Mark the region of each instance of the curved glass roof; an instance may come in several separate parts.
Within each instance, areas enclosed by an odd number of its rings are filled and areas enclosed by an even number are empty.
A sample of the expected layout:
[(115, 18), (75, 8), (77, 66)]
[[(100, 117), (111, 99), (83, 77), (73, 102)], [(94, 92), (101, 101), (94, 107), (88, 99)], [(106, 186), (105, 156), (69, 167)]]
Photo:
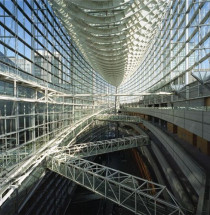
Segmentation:
[(167, 8), (169, 0), (50, 0), (52, 7), (56, 14), (68, 31), (74, 41), (86, 59), (94, 69), (100, 73), (108, 82), (115, 86), (117, 86), (137, 69), (141, 62), (144, 54), (147, 49), (150, 42), (156, 32), (157, 27), (161, 22)]

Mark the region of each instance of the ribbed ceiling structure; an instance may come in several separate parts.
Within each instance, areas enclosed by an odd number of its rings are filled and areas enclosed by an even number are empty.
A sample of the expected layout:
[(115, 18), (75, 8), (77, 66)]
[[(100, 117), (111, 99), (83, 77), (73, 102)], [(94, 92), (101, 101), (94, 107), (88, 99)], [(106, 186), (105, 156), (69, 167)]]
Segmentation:
[(110, 83), (115, 86), (117, 86), (138, 68), (142, 60), (143, 56), (151, 41), (156, 31), (157, 27), (161, 21), (168, 5), (169, 0), (49, 0), (52, 7), (56, 14), (64, 25), (86, 59), (94, 69), (98, 72)]

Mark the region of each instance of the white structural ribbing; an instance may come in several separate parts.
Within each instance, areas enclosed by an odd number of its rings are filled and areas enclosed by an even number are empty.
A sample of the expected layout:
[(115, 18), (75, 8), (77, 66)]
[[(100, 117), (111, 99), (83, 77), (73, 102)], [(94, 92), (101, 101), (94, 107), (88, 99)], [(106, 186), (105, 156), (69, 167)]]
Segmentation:
[(97, 71), (110, 83), (117, 86), (127, 77), (137, 69), (142, 60), (144, 54), (160, 23), (167, 8), (169, 1), (165, 0), (112, 0), (107, 1), (103, 0), (98, 1), (82, 0), (50, 0), (53, 9), (79, 48), (82, 53), (95, 70)]

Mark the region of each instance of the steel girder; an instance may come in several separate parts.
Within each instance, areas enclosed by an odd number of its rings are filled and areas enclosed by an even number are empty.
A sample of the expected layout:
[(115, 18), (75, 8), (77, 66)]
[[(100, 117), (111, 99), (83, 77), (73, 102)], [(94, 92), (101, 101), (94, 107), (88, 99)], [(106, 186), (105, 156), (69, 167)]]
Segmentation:
[[(141, 62), (142, 57), (147, 49), (166, 11), (170, 0), (152, 0), (148, 1), (144, 0), (112, 0), (108, 1), (72, 0), (48, 0), (56, 14), (64, 25), (86, 59), (97, 72), (98, 72), (110, 83), (117, 86), (127, 77), (135, 71)], [(116, 60), (121, 63), (122, 67), (116, 64)]]
[[(55, 155), (47, 157), (47, 168), (65, 177), (90, 190), (118, 204), (139, 215), (146, 214), (150, 215), (153, 214), (159, 215), (170, 214), (184, 215), (184, 214), (172, 195), (167, 189), (166, 187), (138, 177), (104, 166), (83, 159), (70, 156), (62, 153), (56, 156)], [(163, 193), (168, 196), (169, 201), (165, 201), (163, 197)]]

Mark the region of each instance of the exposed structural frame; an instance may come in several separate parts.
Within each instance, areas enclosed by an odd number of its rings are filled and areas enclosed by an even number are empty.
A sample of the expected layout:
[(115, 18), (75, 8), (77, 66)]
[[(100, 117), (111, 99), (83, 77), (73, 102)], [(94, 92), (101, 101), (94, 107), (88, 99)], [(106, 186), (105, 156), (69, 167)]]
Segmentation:
[[(69, 94), (62, 92), (60, 92), (46, 86), (43, 86), (35, 82), (27, 80), (8, 72), (1, 72), (0, 70), (0, 80), (2, 80), (13, 83), (14, 88), (13, 92), (13, 96), (9, 95), (2, 95), (0, 96), (0, 100), (20, 101), (25, 102), (49, 103), (50, 104), (61, 104), (70, 105), (81, 106), (85, 104), (83, 104), (77, 104), (72, 102), (66, 101), (65, 102), (65, 98), (85, 97), (94, 96), (94, 94)], [(19, 96), (17, 90), (17, 86), (20, 85), (25, 87), (29, 87), (34, 90), (34, 94), (32, 98), (22, 97)], [(107, 94), (98, 94), (100, 98)], [(95, 106), (92, 104), (86, 104), (84, 105), (87, 106)], [(110, 94), (110, 96), (114, 96), (114, 94)], [(38, 96), (38, 94), (40, 94), (43, 96)]]
[[(208, 86), (210, 72), (209, 65), (210, 51), (209, 53), (210, 45), (209, 41), (210, 33), (209, 29), (210, 25), (209, 18), (210, 13), (209, 6), (209, 0), (189, 1), (191, 0), (175, 0), (171, 2), (170, 8), (167, 12), (165, 18), (162, 23), (148, 50), (145, 52), (143, 60), (136, 72), (123, 84), (119, 87), (119, 92), (131, 92), (135, 91), (142, 92), (148, 91), (151, 92), (155, 92), (167, 90), (170, 90), (172, 84), (179, 93), (186, 94), (186, 99), (193, 98), (197, 95), (194, 93), (188, 93), (189, 89), (188, 87), (192, 86), (192, 90), (196, 93), (196, 90), (191, 84), (194, 80), (193, 76), (202, 83), (204, 83), (204, 87)], [(139, 102), (139, 97), (126, 97), (121, 100), (122, 103)], [(144, 97), (144, 104), (147, 105), (156, 101), (156, 97)], [(165, 98), (163, 103), (180, 100), (181, 98), (175, 96), (171, 97)], [(200, 88), (198, 85), (198, 98), (203, 96), (203, 91), (199, 94)], [(181, 87), (185, 87), (182, 90)]]
[[(100, 171), (94, 172), (94, 176), (89, 175), (93, 180), (94, 186), (90, 186), (89, 189), (95, 188), (95, 192), (98, 193), (138, 214), (142, 214), (142, 210), (145, 210), (147, 214), (151, 214), (150, 211), (158, 214), (182, 214), (182, 213), (178, 205), (173, 198), (170, 193), (168, 194), (170, 199), (175, 203), (173, 204), (169, 203), (159, 198), (162, 193), (166, 191), (165, 186), (161, 186), (162, 190), (158, 187), (156, 187), (156, 184), (148, 181), (143, 180), (145, 183), (137, 182), (138, 178), (129, 175), (106, 167), (101, 166), (101, 171), (99, 167), (93, 167), (94, 163), (90, 163), (89, 167), (85, 165), (85, 169), (80, 165), (81, 161), (78, 164), (80, 171), (77, 178), (83, 176), (82, 181), (85, 181), (86, 176), (82, 171), (89, 169), (92, 165), (93, 169), (97, 169)], [(81, 129), (87, 125), (89, 118), (82, 121), (69, 131), (67, 128), (59, 138), (53, 142), (51, 141), (46, 147), (46, 148), (41, 151), (28, 160), (19, 168), (5, 179), (1, 187), (1, 206), (6, 199), (10, 197), (14, 190), (18, 188), (26, 177), (30, 176), (31, 172), (47, 158), (47, 167), (50, 159), (52, 160), (56, 159), (56, 162), (52, 162), (52, 164), (58, 162), (54, 167), (61, 167), (60, 163), (66, 164), (69, 162), (74, 162), (76, 158), (64, 153), (58, 153), (56, 156), (55, 152), (58, 146), (65, 142), (65, 138), (71, 135), (72, 132), (78, 132), (77, 128), (82, 125)], [(68, 176), (61, 172), (57, 172), (67, 177)], [(110, 181), (107, 180), (107, 177), (102, 177), (107, 175), (110, 179)], [(91, 179), (89, 177), (86, 179), (90, 182)], [(49, 148), (49, 144), (53, 145), (53, 147)], [(142, 195), (145, 191), (148, 194)], [(56, 171), (53, 168), (53, 164), (51, 170)], [(107, 169), (104, 173), (103, 168)], [(88, 161), (82, 160), (86, 163)], [(88, 188), (88, 184), (86, 184), (87, 189)], [(140, 188), (146, 188), (142, 190)], [(49, 157), (50, 153), (52, 155)], [(117, 179), (115, 177), (117, 174)], [(67, 170), (64, 171), (67, 173)], [(161, 211), (160, 213), (157, 211)]]
[[(70, 120), (74, 123), (74, 115), (78, 106), (82, 107), (86, 107), (86, 111), (91, 111), (92, 114), (97, 111), (99, 107), (104, 104), (96, 104), (93, 102), (89, 104), (83, 104), (75, 102), (74, 96), (63, 93), (39, 84), (32, 81), (26, 80), (13, 74), (0, 71), (0, 79), (9, 82), (13, 84), (13, 91), (12, 95), (8, 95), (0, 96), (0, 100), (7, 101), (13, 101), (13, 112), (8, 116), (6, 115), (7, 111), (6, 112), (7, 107), (5, 104), (4, 109), (5, 114), (1, 115), (0, 112), (0, 131), (2, 128), (13, 127), (7, 121), (14, 121), (15, 126), (14, 130), (5, 132), (0, 134), (0, 139), (3, 143), (0, 148), (0, 169), (20, 162), (23, 159), (39, 150), (40, 146), (40, 138), (45, 138), (47, 143), (49, 140), (47, 136), (56, 132), (60, 132), (63, 128), (64, 129), (70, 126), (65, 124), (65, 127), (61, 127), (55, 128), (51, 131), (45, 129), (45, 125), (52, 125), (57, 122), (55, 115), (58, 114), (55, 108), (45, 113), (39, 113), (35, 111), (35, 107), (37, 107), (37, 104), (46, 104), (46, 107), (53, 105), (62, 105), (62, 110), (67, 116), (59, 120)], [(33, 90), (33, 96), (23, 97), (18, 94), (18, 87), (20, 86), (29, 87), (29, 89)], [(19, 144), (19, 138), (20, 133), (24, 133), (29, 132), (33, 138), (25, 140), (24, 144)], [(29, 127), (24, 127), (20, 128), (19, 122), (20, 118), (22, 119), (25, 117), (31, 117), (30, 123)], [(26, 113), (26, 107), (21, 110), (19, 109), (18, 104), (19, 102), (23, 102), (31, 105), (31, 113)], [(36, 137), (35, 130), (39, 129), (43, 129), (43, 135)], [(45, 123), (36, 124), (35, 121), (42, 115)], [(16, 144), (9, 144), (12, 138), (16, 139)], [(49, 116), (47, 114), (51, 114), (51, 121), (49, 120)], [(65, 110), (66, 106), (69, 109)], [(70, 98), (70, 101), (68, 97), (72, 98), (72, 101)], [(19, 113), (22, 111), (24, 113)]]
[(132, 116), (123, 115), (107, 114), (103, 114), (99, 115), (94, 118), (95, 120), (104, 121), (122, 122), (127, 122), (138, 123), (142, 123), (142, 119), (140, 117)]
[(94, 155), (102, 154), (131, 148), (144, 146), (148, 145), (148, 136), (140, 135), (139, 136), (129, 137), (119, 138), (107, 140), (93, 142), (78, 144), (76, 144), (69, 148), (63, 147), (58, 149), (59, 152), (65, 153), (71, 156), (82, 157), (88, 157)]
[[(13, 74), (5, 73), (0, 72), (0, 80), (10, 81), (13, 85), (13, 95), (8, 95), (0, 96), (0, 100), (7, 101), (14, 101), (13, 108), (13, 113), (7, 117), (5, 109), (5, 114), (1, 115), (0, 112), (0, 125), (2, 128), (3, 124), (5, 128), (10, 125), (7, 125), (7, 120), (15, 120), (16, 132), (15, 130), (11, 132), (10, 131), (0, 134), (0, 140), (5, 142), (5, 146), (7, 153), (10, 149), (9, 143), (7, 140), (10, 136), (15, 135), (20, 132), (25, 132), (29, 130), (31, 131), (35, 141), (35, 129), (45, 125), (38, 124), (40, 125), (35, 125), (35, 118), (42, 114), (40, 113), (36, 113), (35, 108), (36, 104), (46, 104), (47, 106), (52, 105), (63, 105), (62, 110), (64, 110), (66, 114), (71, 114), (71, 117), (65, 117), (64, 121), (68, 119), (74, 121), (74, 114), (76, 111), (76, 107), (80, 106), (81, 107), (86, 107), (86, 111), (91, 111), (92, 114), (95, 110), (96, 112), (98, 108), (104, 104), (95, 104), (94, 102), (87, 104), (75, 103), (74, 97), (68, 96), (74, 99), (70, 100), (65, 96), (69, 94), (67, 94), (60, 92), (54, 90), (47, 87), (44, 87), (36, 83), (31, 81), (25, 80), (19, 77), (17, 77)], [(18, 94), (18, 86), (30, 87), (29, 89), (33, 90), (33, 96), (23, 97)], [(24, 113), (19, 113), (23, 110), (18, 110), (17, 102), (23, 102), (27, 103), (31, 105), (31, 114)], [(30, 123), (30, 127), (24, 128), (19, 128), (19, 124), (18, 122), (19, 118), (29, 116), (32, 118)], [(52, 115), (56, 114), (56, 110), (52, 110), (47, 112)], [(33, 139), (29, 141), (25, 141), (25, 144), (31, 145)], [(46, 113), (43, 113), (44, 118), (49, 118)], [(53, 124), (51, 123), (58, 122), (56, 120), (48, 122), (48, 123)], [(17, 141), (15, 146), (20, 145)], [(65, 106), (68, 107), (68, 110), (65, 110)], [(51, 117), (55, 119), (55, 116)], [(53, 132), (56, 130), (54, 128)], [(4, 108), (6, 109), (6, 105)], [(56, 93), (56, 98), (55, 96)], [(18, 137), (17, 140), (18, 141)]]
[[(165, 186), (157, 184), (129, 174), (88, 161), (83, 159), (70, 156), (62, 153), (56, 156), (52, 155), (47, 157), (47, 168), (57, 173), (98, 194), (118, 204), (139, 215), (146, 214), (165, 215), (163, 214), (174, 215), (184, 215), (184, 214), (172, 195)], [(165, 201), (162, 196), (164, 192), (168, 197), (168, 201)]]
[[(24, 160), (20, 163), (17, 162), (13, 163), (13, 160), (5, 160), (5, 158), (6, 154), (2, 154), (1, 161), (3, 166), (7, 164), (4, 163), (7, 161), (12, 163), (10, 169), (8, 166), (7, 169), (10, 172), (6, 172), (8, 173), (1, 172), (0, 191), (0, 206), (7, 200), (18, 187), (20, 187), (24, 180), (28, 177), (30, 177), (30, 174), (43, 162), (46, 157), (47, 156), (55, 151), (58, 146), (61, 146), (66, 144), (69, 143), (68, 139), (73, 139), (90, 124), (93, 120), (92, 118), (97, 114), (108, 110), (110, 109), (107, 109), (91, 115), (80, 121), (76, 123), (72, 126), (65, 129), (58, 135), (43, 146), (43, 147), (36, 151), (36, 153), (32, 153), (31, 155), (26, 161)], [(20, 146), (14, 150), (13, 154), (14, 154), (16, 150), (17, 155), (17, 157), (20, 150)]]
[(152, 0), (148, 1), (128, 0), (92, 1), (81, 0), (77, 1), (73, 0), (49, 0), (55, 13), (60, 19), (63, 25), (64, 25), (86, 59), (96, 71), (99, 71), (108, 82), (115, 86), (117, 86), (131, 73), (135, 71), (138, 67), (146, 50), (158, 27), (161, 22), (170, 2), (167, 0)]

